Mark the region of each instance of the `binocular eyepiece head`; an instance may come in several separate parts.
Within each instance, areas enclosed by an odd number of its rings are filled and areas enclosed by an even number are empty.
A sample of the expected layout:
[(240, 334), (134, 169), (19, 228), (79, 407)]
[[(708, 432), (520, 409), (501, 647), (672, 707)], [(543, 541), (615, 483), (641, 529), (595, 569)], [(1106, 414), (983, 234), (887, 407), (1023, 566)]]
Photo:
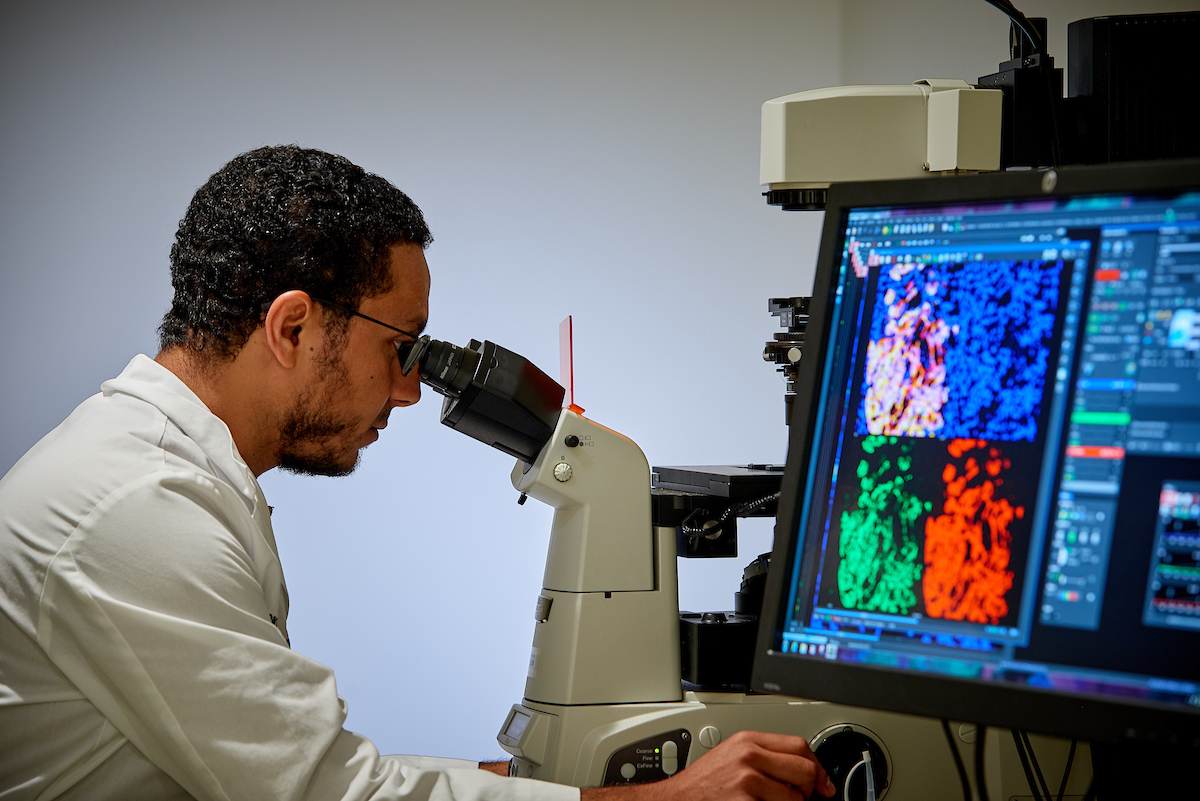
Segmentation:
[(423, 336), (399, 352), (404, 375), (416, 369), (422, 382), (445, 397), (441, 417), (444, 424), (531, 464), (553, 433), (565, 394), (564, 388), (523, 357), (490, 342), (472, 341), (465, 347)]

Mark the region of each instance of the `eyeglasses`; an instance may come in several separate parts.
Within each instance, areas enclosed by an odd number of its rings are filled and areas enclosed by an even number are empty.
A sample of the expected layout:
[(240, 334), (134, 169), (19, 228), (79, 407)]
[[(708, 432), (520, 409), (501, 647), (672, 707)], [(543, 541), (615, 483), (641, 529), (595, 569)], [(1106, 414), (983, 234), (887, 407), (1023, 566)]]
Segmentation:
[(398, 359), (402, 366), (402, 373), (407, 376), (415, 364), (418, 358), (413, 358), (414, 349), (421, 344), (419, 351), (424, 349), (423, 345), (429, 341), (430, 337), (400, 329), (357, 311), (311, 295), (312, 300), (322, 305), (350, 315), (359, 317), (411, 338), (411, 340), (395, 344)]

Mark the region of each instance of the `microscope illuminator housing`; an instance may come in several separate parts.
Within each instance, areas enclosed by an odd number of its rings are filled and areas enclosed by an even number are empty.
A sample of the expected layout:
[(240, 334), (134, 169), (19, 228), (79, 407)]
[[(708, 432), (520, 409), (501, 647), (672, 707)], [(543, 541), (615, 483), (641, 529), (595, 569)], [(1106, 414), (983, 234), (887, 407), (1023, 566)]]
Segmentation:
[(760, 182), (767, 186), (768, 203), (800, 207), (804, 204), (788, 201), (797, 191), (814, 193), (810, 207), (823, 207), (823, 191), (833, 182), (920, 177), (944, 171), (996, 171), (1000, 166), (1002, 91), (993, 89), (977, 89), (960, 80), (927, 79), (908, 85), (846, 86), (811, 90), (768, 100), (762, 107)]

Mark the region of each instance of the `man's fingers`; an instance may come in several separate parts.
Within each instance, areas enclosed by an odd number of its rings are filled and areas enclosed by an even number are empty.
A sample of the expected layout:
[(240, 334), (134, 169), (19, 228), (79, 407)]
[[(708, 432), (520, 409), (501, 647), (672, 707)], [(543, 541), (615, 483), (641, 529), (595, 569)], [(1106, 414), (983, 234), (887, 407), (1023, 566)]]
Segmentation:
[(792, 753), (783, 753), (764, 749), (759, 756), (758, 768), (767, 776), (781, 783), (795, 787), (803, 792), (807, 798), (815, 792), (827, 793), (829, 780), (824, 770), (817, 761)]
[(834, 787), (806, 741), (799, 736), (742, 731), (733, 735), (675, 776), (658, 785), (647, 785), (648, 798), (666, 801), (802, 801), (819, 796), (833, 796)]
[(739, 733), (760, 749), (758, 767), (763, 773), (780, 782), (800, 789), (808, 797), (815, 792), (831, 797), (835, 792), (835, 787), (806, 740), (799, 736), (753, 732)]
[(745, 731), (740, 731), (728, 739), (732, 740), (743, 739), (751, 741), (771, 750), (815, 758), (814, 754), (805, 738), (795, 735), (765, 732)]
[(828, 797), (833, 797), (836, 792), (836, 787), (818, 759), (815, 753), (810, 746), (806, 739), (800, 738), (802, 742), (802, 747), (800, 756), (809, 759), (816, 766), (817, 772), (815, 788), (819, 793)]

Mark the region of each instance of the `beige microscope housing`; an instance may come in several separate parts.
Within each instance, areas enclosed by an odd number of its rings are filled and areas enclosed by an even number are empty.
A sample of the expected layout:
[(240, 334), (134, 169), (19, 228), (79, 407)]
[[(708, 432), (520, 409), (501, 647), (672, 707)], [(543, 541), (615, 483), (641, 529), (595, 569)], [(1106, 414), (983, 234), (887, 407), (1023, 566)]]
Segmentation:
[(947, 172), (998, 171), (1001, 148), (1002, 91), (995, 89), (977, 89), (959, 79), (923, 79), (910, 85), (841, 86), (800, 92), (767, 101), (762, 108), (760, 182), (771, 190), (827, 188), (833, 182), (911, 178)]

